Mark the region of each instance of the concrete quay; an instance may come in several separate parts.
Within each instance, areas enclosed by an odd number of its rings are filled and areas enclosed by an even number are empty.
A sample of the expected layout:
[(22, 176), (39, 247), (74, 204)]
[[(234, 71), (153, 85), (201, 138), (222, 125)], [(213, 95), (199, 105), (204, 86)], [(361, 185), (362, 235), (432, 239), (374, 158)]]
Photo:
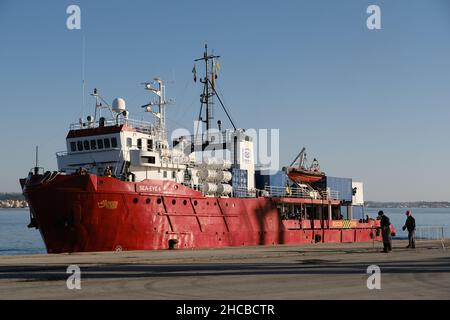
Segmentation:
[[(387, 254), (381, 252), (381, 243), (322, 244), (290, 246), (252, 247), (194, 250), (154, 251), (22, 256), (0, 256), (0, 299), (151, 299), (162, 300), (231, 299), (235, 300), (262, 299), (268, 300), (291, 299), (450, 299), (450, 249), (443, 249), (441, 242), (431, 241), (419, 242), (417, 249), (405, 249), (406, 241), (394, 241), (394, 252)], [(375, 264), (381, 268), (381, 290), (371, 290), (367, 289), (367, 267)], [(68, 290), (66, 281), (70, 275), (66, 273), (68, 265), (78, 265), (81, 270), (81, 290)], [(448, 240), (444, 245), (449, 248)]]

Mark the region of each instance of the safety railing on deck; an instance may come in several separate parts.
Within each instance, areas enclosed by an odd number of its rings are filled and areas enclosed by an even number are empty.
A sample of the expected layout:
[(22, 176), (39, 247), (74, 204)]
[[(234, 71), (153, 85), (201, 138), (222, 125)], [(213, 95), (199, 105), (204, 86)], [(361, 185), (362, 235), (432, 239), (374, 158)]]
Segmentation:
[(323, 200), (340, 200), (339, 192), (334, 190), (330, 190), (328, 191), (321, 191), (320, 194)]
[(329, 191), (320, 192), (316, 190), (306, 188), (292, 187), (268, 186), (266, 186), (264, 190), (268, 196), (278, 197), (299, 198), (313, 199), (334, 200), (339, 200), (339, 192), (333, 190)]
[(203, 186), (200, 184), (183, 183), (180, 184), (185, 185), (183, 186), (187, 187), (196, 191), (202, 192), (203, 190)]
[[(111, 119), (103, 121), (102, 127), (109, 127), (119, 125), (126, 125), (126, 126), (134, 129), (139, 132), (151, 135), (156, 135), (161, 134), (160, 127), (149, 122), (137, 120), (120, 118), (116, 120)], [(101, 127), (99, 120), (95, 122), (76, 123), (70, 125), (70, 130), (76, 130), (92, 128), (97, 128)]]
[[(233, 189), (233, 197), (242, 198), (255, 198), (257, 195), (258, 191), (256, 190), (249, 190), (246, 188), (242, 188), (236, 187), (234, 188)], [(259, 195), (261, 195), (260, 193)]]

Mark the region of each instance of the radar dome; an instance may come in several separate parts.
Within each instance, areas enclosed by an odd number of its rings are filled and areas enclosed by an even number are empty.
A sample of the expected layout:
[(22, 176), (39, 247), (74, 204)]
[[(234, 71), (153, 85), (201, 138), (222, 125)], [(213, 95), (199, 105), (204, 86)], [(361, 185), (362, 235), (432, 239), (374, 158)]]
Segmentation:
[(126, 103), (124, 99), (120, 98), (115, 98), (112, 104), (112, 110), (117, 113), (120, 113), (126, 110)]

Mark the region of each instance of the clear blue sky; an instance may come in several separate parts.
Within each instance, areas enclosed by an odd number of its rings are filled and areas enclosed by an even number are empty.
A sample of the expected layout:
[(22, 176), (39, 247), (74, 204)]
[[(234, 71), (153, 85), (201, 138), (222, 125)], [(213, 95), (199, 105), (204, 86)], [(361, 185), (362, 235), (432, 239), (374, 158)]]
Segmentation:
[[(124, 97), (135, 117), (148, 117), (138, 109), (148, 98), (138, 83), (159, 76), (169, 81), (167, 94), (178, 102), (168, 111), (171, 127), (183, 126), (191, 127), (191, 120), (197, 116), (199, 87), (192, 82), (193, 59), (200, 57), (205, 42), (222, 56), (220, 84), (227, 104), (239, 128), (279, 128), (281, 132), (281, 162), (287, 165), (303, 145), (307, 147), (310, 155), (319, 158), (322, 168), (330, 175), (351, 177), (365, 182), (366, 200), (450, 200), (450, 127), (450, 2), (446, 0), (419, 0), (272, 1), (42, 1), (0, 0), (0, 58), (1, 143), (0, 192), (19, 191), (18, 178), (26, 175), (34, 161), (34, 145), (40, 145), (41, 165), (49, 169), (56, 169), (55, 152), (65, 150), (65, 137), (69, 123), (76, 122), (82, 112), (82, 37), (86, 38), (86, 81), (88, 90), (98, 87), (106, 98)], [(66, 27), (66, 7), (71, 4), (80, 5), (82, 12), (82, 31), (69, 31)], [(366, 26), (366, 8), (371, 4), (380, 5), (382, 12), (382, 30), (369, 31)], [(88, 97), (85, 115), (92, 110), (93, 101)]]

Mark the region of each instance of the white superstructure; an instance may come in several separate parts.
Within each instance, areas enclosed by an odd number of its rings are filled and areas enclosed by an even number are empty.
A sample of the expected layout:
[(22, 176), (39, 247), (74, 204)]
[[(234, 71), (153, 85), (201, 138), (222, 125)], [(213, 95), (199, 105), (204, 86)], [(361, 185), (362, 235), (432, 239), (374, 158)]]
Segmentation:
[[(77, 124), (73, 124), (67, 138), (67, 151), (57, 154), (58, 167), (61, 172), (71, 173), (81, 170), (85, 170), (89, 173), (100, 175), (111, 174), (124, 180), (133, 181), (141, 181), (147, 179), (166, 179), (182, 183), (189, 160), (186, 156), (170, 149), (165, 126), (165, 109), (164, 84), (162, 80), (157, 79), (152, 83), (145, 83), (145, 89), (155, 93), (158, 97), (158, 101), (150, 103), (144, 106), (146, 110), (159, 120), (155, 123), (128, 119), (125, 100), (121, 98), (115, 99), (111, 108), (97, 93), (96, 89), (92, 95), (96, 98), (96, 117), (88, 117), (86, 122), (81, 121)], [(101, 109), (109, 109), (111, 115), (109, 119), (100, 116)], [(152, 109), (156, 106), (157, 110)]]

